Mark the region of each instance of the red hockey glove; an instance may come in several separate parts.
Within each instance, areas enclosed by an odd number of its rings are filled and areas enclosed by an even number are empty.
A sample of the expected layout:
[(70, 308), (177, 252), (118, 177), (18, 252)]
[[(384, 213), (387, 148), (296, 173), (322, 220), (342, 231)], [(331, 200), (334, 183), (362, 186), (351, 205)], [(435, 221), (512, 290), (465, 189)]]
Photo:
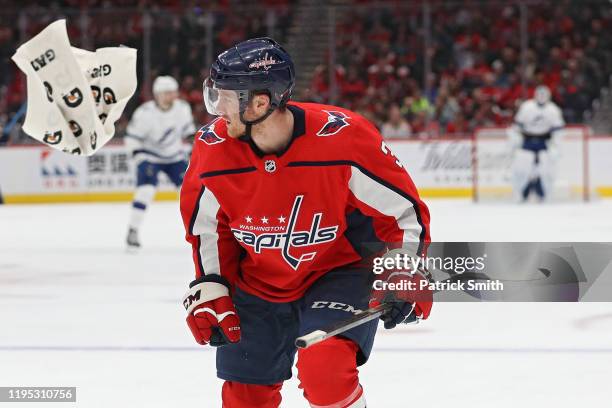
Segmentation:
[(183, 300), (183, 304), (188, 312), (187, 323), (193, 335), (198, 343), (203, 345), (208, 344), (215, 347), (223, 346), (229, 343), (237, 343), (240, 339), (241, 335), (240, 322), (228, 290), (229, 285), (225, 279), (218, 275), (206, 275), (192, 282), (188, 291)]
[(428, 318), (432, 307), (433, 299), (433, 292), (429, 289), (427, 272), (420, 270), (413, 271), (405, 270), (389, 270), (375, 276), (373, 286), (373, 290), (370, 302), (370, 307), (374, 307), (382, 304), (387, 304), (391, 307), (381, 317), (387, 330), (393, 328), (400, 323), (411, 323), (420, 321)]

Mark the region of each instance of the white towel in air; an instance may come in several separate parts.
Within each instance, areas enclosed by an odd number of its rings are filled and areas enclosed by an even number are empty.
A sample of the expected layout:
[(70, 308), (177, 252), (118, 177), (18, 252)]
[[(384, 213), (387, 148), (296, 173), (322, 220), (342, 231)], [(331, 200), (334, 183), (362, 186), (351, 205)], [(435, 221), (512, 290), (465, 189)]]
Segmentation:
[(115, 47), (101, 48), (93, 52), (71, 47), (67, 33), (65, 20), (58, 20), (51, 24), (37, 35), (19, 47), (12, 58), (27, 77), (27, 112), (23, 130), (35, 139), (64, 152), (80, 155), (92, 155), (110, 140), (115, 132), (114, 123), (121, 115), (129, 99), (135, 91), (137, 83), (136, 72), (136, 50), (128, 47)]

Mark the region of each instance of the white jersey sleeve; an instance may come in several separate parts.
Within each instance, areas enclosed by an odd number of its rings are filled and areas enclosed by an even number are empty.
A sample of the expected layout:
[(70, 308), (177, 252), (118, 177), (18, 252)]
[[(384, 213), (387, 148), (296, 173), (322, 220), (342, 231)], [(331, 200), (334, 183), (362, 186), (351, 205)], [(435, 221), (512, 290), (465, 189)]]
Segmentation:
[(527, 106), (527, 102), (529, 101), (527, 101), (520, 104), (518, 111), (515, 116), (514, 119), (515, 124), (520, 128), (524, 127), (524, 125), (527, 119), (527, 112), (529, 108)]
[(150, 131), (151, 121), (150, 123), (149, 116), (146, 111), (147, 110), (145, 105), (140, 105), (136, 110), (132, 116), (130, 121), (126, 130), (126, 137), (137, 141), (142, 143)]
[(183, 111), (184, 123), (181, 129), (182, 137), (185, 138), (191, 136), (195, 133), (196, 129), (193, 118), (191, 106), (185, 102)]
[(549, 113), (548, 114), (552, 129), (553, 132), (562, 128), (565, 126), (565, 121), (564, 121), (561, 109), (554, 103), (550, 103)]

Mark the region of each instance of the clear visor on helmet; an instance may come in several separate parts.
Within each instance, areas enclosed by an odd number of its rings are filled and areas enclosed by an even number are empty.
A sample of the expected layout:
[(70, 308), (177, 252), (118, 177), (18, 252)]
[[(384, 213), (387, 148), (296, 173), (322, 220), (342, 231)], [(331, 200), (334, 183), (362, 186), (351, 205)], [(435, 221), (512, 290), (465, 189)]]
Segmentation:
[(245, 91), (218, 89), (216, 88), (214, 83), (209, 77), (204, 81), (203, 92), (204, 100), (206, 108), (209, 114), (217, 116), (233, 116), (239, 114), (239, 97), (240, 93)]

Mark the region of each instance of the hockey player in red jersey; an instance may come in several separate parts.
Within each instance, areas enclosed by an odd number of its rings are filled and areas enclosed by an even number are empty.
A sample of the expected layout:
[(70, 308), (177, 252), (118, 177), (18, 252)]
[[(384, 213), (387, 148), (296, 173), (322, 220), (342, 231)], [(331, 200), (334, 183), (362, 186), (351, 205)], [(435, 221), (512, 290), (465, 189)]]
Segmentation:
[[(428, 318), (431, 307), (431, 297), (416, 297), (409, 291), (372, 294), (373, 273), (365, 261), (382, 248), (413, 243), (415, 257), (422, 255), (429, 240), (429, 214), (406, 170), (390, 151), (373, 125), (355, 113), (334, 106), (289, 102), (295, 79), (294, 65), (284, 48), (269, 38), (259, 38), (243, 42), (218, 55), (203, 86), (207, 111), (220, 117), (196, 132), (192, 156), (181, 191), (181, 210), (189, 242), (193, 248), (196, 277), (184, 299), (188, 325), (198, 343), (217, 346), (217, 375), (225, 381), (222, 391), (223, 408), (279, 407), (282, 382), (290, 377), (296, 352), (298, 375), (304, 395), (312, 407), (355, 408), (366, 407), (363, 388), (359, 381), (357, 367), (368, 360), (378, 323), (374, 320), (306, 349), (295, 350), (294, 341), (299, 336), (351, 316), (367, 308), (371, 299), (393, 305), (381, 318), (389, 329), (402, 322)], [(416, 280), (427, 279), (417, 272)]]

